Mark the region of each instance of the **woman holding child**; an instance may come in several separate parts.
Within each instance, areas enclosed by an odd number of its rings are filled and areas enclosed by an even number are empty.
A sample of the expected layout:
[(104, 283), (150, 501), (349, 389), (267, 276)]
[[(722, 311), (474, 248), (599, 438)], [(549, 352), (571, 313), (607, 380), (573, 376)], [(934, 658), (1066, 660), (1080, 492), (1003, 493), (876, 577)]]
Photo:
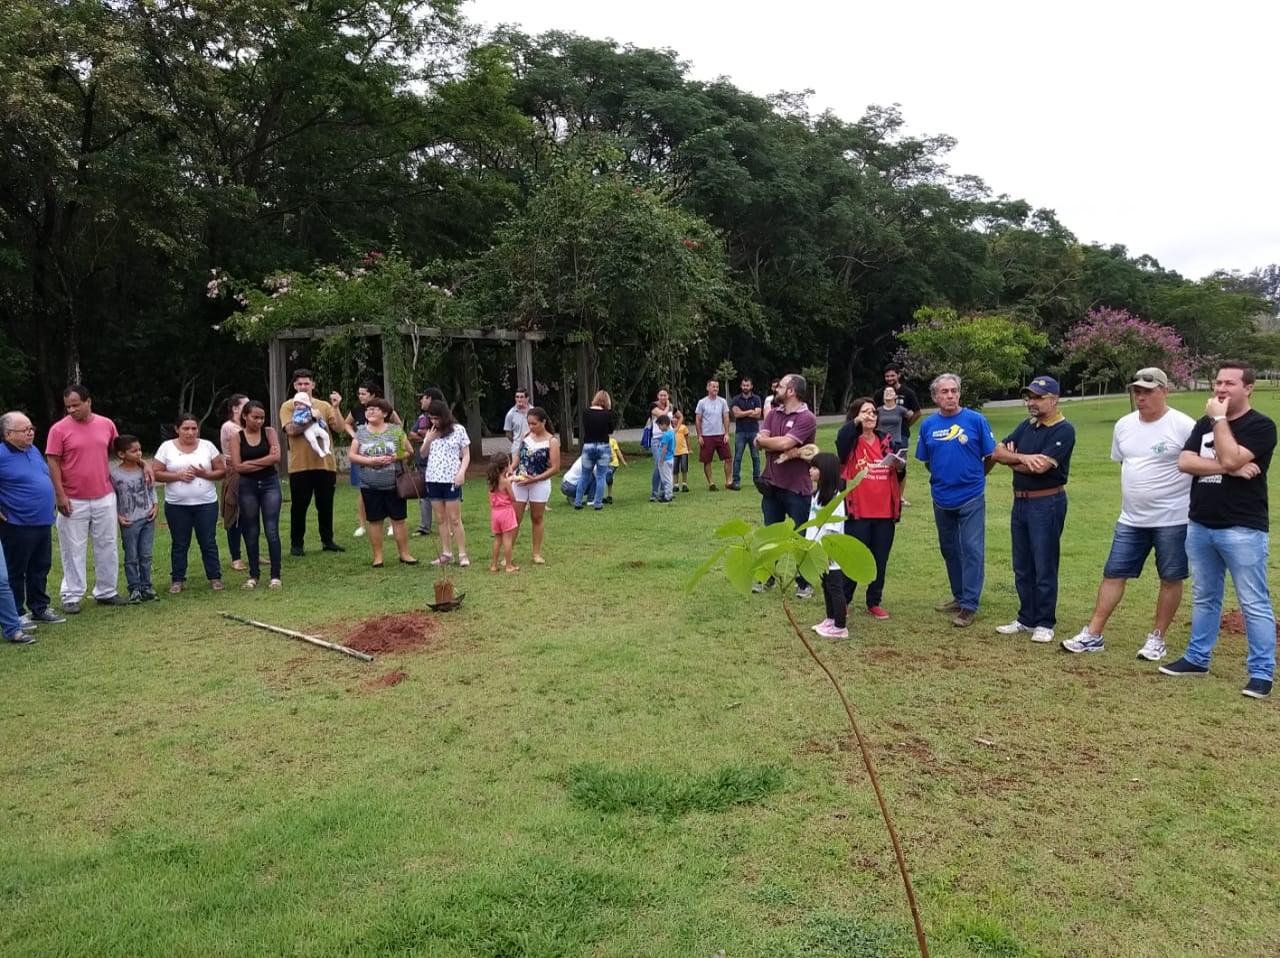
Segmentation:
[(535, 565), (546, 564), (542, 554), (545, 509), (551, 493), (551, 478), (560, 471), (560, 442), (547, 428), (547, 412), (541, 407), (533, 407), (527, 411), (528, 431), (520, 441), (516, 451), (512, 487), (518, 534), (526, 509), (531, 512), (532, 534), (532, 560)]
[(365, 422), (356, 428), (349, 457), (359, 468), (360, 492), (367, 521), (374, 568), (383, 568), (384, 521), (390, 519), (400, 563), (415, 566), (418, 561), (408, 551), (407, 505), (396, 490), (396, 473), (414, 454), (403, 426), (390, 422), (394, 414), (390, 403), (380, 397), (369, 399), (363, 408)]
[(242, 427), (229, 444), (229, 472), (238, 476), (239, 531), (248, 561), (249, 577), (242, 588), (249, 590), (255, 589), (260, 581), (260, 526), (265, 529), (269, 556), (269, 589), (281, 588), (281, 545), (279, 526), (282, 496), (277, 469), (281, 454), (280, 443), (275, 429), (265, 425), (266, 409), (260, 401), (247, 401), (242, 410)]
[[(875, 404), (869, 397), (854, 399), (848, 408), (847, 419), (836, 436), (837, 455), (842, 465), (842, 477), (848, 481), (865, 470), (864, 478), (846, 497), (845, 532), (863, 542), (874, 555), (877, 573), (875, 580), (866, 586), (865, 598), (868, 614), (880, 621), (890, 617), (881, 604), (888, 562), (902, 508), (900, 470), (905, 468), (891, 436), (879, 428), (879, 414)], [(846, 579), (845, 590), (846, 600), (851, 602), (858, 583)]]
[(171, 532), (171, 595), (185, 590), (189, 548), (193, 532), (197, 540), (206, 576), (215, 592), (223, 589), (217, 538), (219, 510), (217, 489), (214, 482), (227, 474), (219, 449), (209, 441), (199, 438), (200, 422), (192, 413), (182, 413), (175, 424), (178, 438), (162, 443), (154, 457), (154, 480), (167, 484), (164, 506), (165, 518)]

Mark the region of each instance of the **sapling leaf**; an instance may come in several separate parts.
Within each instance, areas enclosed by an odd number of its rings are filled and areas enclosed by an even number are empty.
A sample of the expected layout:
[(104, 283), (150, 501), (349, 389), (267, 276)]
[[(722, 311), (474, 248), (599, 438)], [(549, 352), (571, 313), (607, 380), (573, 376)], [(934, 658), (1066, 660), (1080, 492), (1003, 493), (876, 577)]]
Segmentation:
[(788, 516), (783, 521), (757, 528), (752, 535), (752, 545), (759, 546), (769, 542), (779, 542), (791, 536), (795, 528), (793, 520)]
[(721, 546), (693, 572), (686, 584), (686, 591), (692, 592), (700, 580), (705, 576), (714, 568), (728, 549), (728, 546)]
[(793, 555), (788, 552), (782, 556), (774, 563), (773, 572), (775, 579), (784, 587), (790, 585), (795, 579), (797, 568), (797, 562)]
[(734, 587), (742, 592), (749, 592), (754, 580), (754, 572), (756, 561), (750, 549), (742, 545), (730, 546), (727, 552), (724, 565), (726, 576)]
[(810, 543), (799, 563), (798, 572), (810, 583), (816, 585), (821, 581), (821, 577), (828, 569), (827, 555), (818, 541)]
[(742, 518), (735, 518), (716, 529), (714, 534), (716, 538), (723, 539), (731, 539), (740, 538), (746, 536), (752, 532), (752, 525)]
[(854, 537), (844, 534), (831, 534), (818, 541), (828, 557), (838, 565), (847, 577), (853, 581), (866, 584), (872, 582), (876, 577), (876, 565), (873, 555), (864, 543)]

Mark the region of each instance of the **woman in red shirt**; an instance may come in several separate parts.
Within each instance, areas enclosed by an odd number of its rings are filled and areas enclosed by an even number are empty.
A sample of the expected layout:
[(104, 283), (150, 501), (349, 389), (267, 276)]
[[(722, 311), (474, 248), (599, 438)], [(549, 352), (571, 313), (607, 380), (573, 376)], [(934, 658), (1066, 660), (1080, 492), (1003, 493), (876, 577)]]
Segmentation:
[[(863, 542), (873, 554), (877, 569), (876, 579), (866, 587), (865, 596), (868, 613), (880, 621), (890, 617), (881, 604), (888, 562), (902, 505), (901, 474), (905, 467), (904, 456), (887, 434), (877, 429), (878, 417), (876, 405), (868, 396), (853, 400), (848, 408), (847, 419), (836, 437), (837, 454), (843, 466), (843, 476), (848, 481), (865, 470), (862, 480), (847, 494), (845, 532)], [(851, 602), (857, 585), (850, 580), (846, 585), (846, 598)]]

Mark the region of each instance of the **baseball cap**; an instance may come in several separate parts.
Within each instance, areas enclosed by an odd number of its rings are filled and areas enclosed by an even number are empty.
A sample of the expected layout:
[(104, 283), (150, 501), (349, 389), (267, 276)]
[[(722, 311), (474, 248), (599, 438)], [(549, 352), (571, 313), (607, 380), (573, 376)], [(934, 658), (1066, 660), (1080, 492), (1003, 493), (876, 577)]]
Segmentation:
[(1056, 379), (1048, 376), (1038, 376), (1022, 389), (1022, 393), (1031, 393), (1038, 396), (1053, 395), (1060, 395), (1060, 387)]
[(1130, 387), (1137, 387), (1149, 389), (1160, 388), (1168, 388), (1170, 382), (1165, 372), (1156, 367), (1142, 368), (1136, 373), (1134, 381), (1130, 383)]

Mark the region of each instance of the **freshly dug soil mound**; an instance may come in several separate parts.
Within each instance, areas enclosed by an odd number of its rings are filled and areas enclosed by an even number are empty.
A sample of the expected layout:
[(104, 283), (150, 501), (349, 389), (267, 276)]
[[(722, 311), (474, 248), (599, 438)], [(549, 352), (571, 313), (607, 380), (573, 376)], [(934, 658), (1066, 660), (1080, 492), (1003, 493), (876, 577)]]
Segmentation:
[[(1223, 614), (1221, 620), (1221, 630), (1229, 634), (1238, 635), (1244, 635), (1246, 630), (1243, 614), (1238, 610), (1232, 610)], [(1276, 625), (1277, 639), (1280, 640), (1280, 621)]]
[(433, 619), (424, 612), (409, 612), (399, 614), (379, 616), (362, 621), (342, 643), (359, 651), (374, 655), (417, 650), (436, 646), (439, 642), (433, 635), (436, 625)]

